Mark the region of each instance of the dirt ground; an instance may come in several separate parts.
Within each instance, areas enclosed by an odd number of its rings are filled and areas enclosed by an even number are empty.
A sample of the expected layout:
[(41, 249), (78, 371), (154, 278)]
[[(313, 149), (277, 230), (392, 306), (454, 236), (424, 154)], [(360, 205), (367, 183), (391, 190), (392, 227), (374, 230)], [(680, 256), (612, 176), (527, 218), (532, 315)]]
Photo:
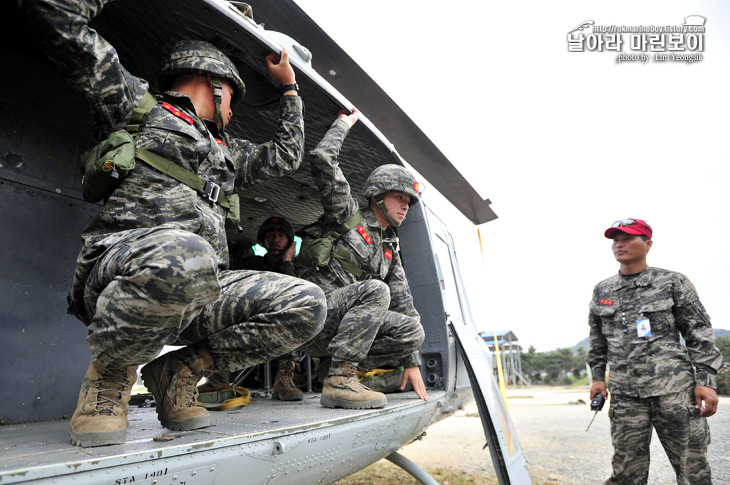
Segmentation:
[[(528, 388), (508, 389), (508, 404), (512, 420), (525, 457), (533, 484), (588, 485), (600, 483), (610, 475), (612, 450), (607, 405), (597, 415), (590, 429), (585, 431), (594, 413), (589, 408), (587, 387), (573, 388), (536, 386)], [(488, 450), (482, 448), (486, 442), (475, 405), (472, 404), (455, 415), (431, 426), (423, 440), (415, 442), (403, 448), (401, 453), (424, 469), (441, 484), (496, 484), (497, 480)], [(730, 397), (721, 397), (718, 413), (709, 419), (712, 437), (708, 453), (713, 473), (713, 483), (719, 484), (730, 483)], [(410, 485), (419, 483), (386, 460), (382, 460), (357, 474), (337, 482), (338, 485)], [(676, 483), (673, 470), (656, 436), (652, 439), (649, 485), (655, 485)]]

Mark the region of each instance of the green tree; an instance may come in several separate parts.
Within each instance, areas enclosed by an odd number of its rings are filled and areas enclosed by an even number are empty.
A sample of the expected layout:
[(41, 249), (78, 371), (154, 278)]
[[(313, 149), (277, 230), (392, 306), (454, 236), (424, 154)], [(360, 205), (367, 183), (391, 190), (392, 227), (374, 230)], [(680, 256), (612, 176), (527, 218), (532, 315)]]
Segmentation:
[(730, 362), (730, 337), (726, 336), (721, 336), (716, 338), (715, 342), (717, 347), (718, 347), (722, 354), (725, 362)]
[(521, 357), (522, 361), (522, 370), (533, 382), (537, 382), (541, 381), (541, 376), (543, 365), (542, 358), (542, 354), (537, 352), (534, 346), (530, 346), (527, 353), (523, 353)]

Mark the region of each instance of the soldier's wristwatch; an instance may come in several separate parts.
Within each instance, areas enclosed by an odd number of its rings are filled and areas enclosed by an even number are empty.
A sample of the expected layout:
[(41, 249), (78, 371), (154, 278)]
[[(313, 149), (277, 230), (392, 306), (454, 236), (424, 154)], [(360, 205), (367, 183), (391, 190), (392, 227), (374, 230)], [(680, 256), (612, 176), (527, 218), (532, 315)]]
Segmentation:
[(294, 90), (298, 92), (300, 88), (299, 89), (299, 84), (295, 83), (293, 84), (289, 84), (281, 85), (279, 91), (281, 95), (290, 90)]

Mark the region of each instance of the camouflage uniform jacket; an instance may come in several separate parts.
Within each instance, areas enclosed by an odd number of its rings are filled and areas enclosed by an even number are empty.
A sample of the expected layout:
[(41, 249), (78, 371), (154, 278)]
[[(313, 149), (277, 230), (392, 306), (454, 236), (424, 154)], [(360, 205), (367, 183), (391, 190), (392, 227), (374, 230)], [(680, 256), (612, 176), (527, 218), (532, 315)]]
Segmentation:
[[(371, 277), (383, 280), (389, 286), (391, 299), (389, 310), (416, 318), (420, 320), (420, 316), (415, 308), (406, 276), (398, 251), (398, 238), (391, 226), (383, 230), (371, 208), (362, 209), (363, 219), (359, 225), (342, 235), (335, 243), (335, 247), (342, 247), (349, 253), (351, 261)], [(336, 120), (318, 145), (310, 152), (312, 167), (312, 174), (318, 189), (324, 213), (320, 220), (323, 233), (337, 228), (351, 218), (360, 209), (357, 200), (352, 196), (349, 185), (337, 163), (337, 157), (349, 129), (344, 121)], [(333, 290), (360, 281), (353, 274), (342, 267), (336, 258), (332, 258), (329, 265), (318, 270), (308, 269), (301, 272), (300, 276), (320, 286), (326, 294)], [(417, 351), (407, 362), (420, 362)]]
[[(722, 363), (722, 356), (715, 344), (710, 320), (691, 282), (682, 274), (648, 266), (642, 273), (633, 277), (625, 277), (617, 274), (596, 285), (590, 305), (589, 323), (590, 327), (590, 347), (586, 358), (596, 381), (605, 381), (606, 364), (610, 364), (609, 388), (612, 393), (642, 398), (680, 392), (697, 385), (716, 388), (716, 373)], [(651, 335), (640, 338), (636, 321), (641, 318), (649, 319)], [(686, 346), (680, 343), (680, 333), (686, 342)]]
[[(224, 134), (220, 134), (212, 122), (204, 122), (199, 119), (189, 98), (169, 90), (144, 119), (135, 140), (137, 146), (174, 162), (221, 187), (221, 198), (258, 181), (292, 172), (301, 164), (304, 141), (302, 103), (298, 96), (283, 96), (280, 105), (280, 124), (272, 141), (257, 145), (243, 139), (230, 139)], [(203, 237), (216, 251), (220, 270), (228, 267), (228, 253), (224, 228), (225, 209), (201, 198), (195, 190), (138, 161), (136, 169), (122, 181), (100, 212), (82, 233), (83, 244), (69, 297), (69, 312), (86, 321), (83, 300), (85, 282), (98, 257), (111, 245), (130, 236), (130, 231), (161, 226), (189, 231)], [(47, 35), (52, 51), (49, 56), (63, 72), (74, 89), (90, 102), (97, 138), (102, 139), (115, 130), (123, 129), (148, 87), (147, 82), (130, 74), (121, 64), (114, 48), (87, 25), (89, 20), (98, 14), (105, 2), (85, 2), (78, 0), (50, 0), (46, 2), (24, 2), (23, 7), (39, 34)]]

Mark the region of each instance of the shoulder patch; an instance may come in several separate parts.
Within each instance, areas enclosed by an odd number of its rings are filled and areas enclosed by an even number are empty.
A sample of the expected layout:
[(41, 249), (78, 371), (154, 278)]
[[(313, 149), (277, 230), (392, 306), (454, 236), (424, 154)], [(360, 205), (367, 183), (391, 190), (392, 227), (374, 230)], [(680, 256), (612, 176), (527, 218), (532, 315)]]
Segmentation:
[(227, 146), (225, 142), (220, 139), (215, 139), (216, 143), (223, 146)]
[(392, 252), (390, 250), (386, 249), (384, 252), (384, 255), (386, 259), (392, 260)]
[(362, 237), (368, 245), (372, 244), (372, 239), (369, 235), (365, 230), (363, 226), (364, 225), (358, 225), (357, 230), (358, 232)]
[(605, 299), (603, 299), (603, 298), (599, 300), (599, 304), (604, 305), (613, 306), (614, 302), (613, 300)]
[(191, 117), (180, 111), (168, 103), (164, 101), (161, 106), (170, 112), (177, 117), (182, 119), (191, 125), (195, 122), (193, 120)]

